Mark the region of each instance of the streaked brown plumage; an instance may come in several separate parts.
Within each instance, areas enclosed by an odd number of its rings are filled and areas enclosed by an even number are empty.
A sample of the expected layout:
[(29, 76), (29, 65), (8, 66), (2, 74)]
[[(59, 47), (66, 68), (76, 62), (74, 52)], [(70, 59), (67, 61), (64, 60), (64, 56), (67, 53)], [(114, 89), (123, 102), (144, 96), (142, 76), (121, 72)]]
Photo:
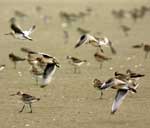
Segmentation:
[(102, 54), (98, 52), (97, 51), (94, 55), (94, 56), (96, 60), (96, 61), (100, 62), (100, 69), (101, 69), (104, 61), (107, 61), (112, 59), (109, 57), (107, 57)]
[(14, 68), (16, 69), (17, 62), (23, 61), (27, 60), (26, 59), (18, 56), (13, 53), (11, 53), (9, 54), (9, 58), (14, 64)]

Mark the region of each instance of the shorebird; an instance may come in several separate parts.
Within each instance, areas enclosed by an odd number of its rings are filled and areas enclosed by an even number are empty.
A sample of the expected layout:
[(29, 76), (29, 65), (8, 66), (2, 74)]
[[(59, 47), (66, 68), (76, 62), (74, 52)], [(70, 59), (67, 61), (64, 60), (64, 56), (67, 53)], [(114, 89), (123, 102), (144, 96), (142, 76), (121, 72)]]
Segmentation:
[(13, 53), (11, 53), (9, 54), (9, 58), (14, 64), (14, 68), (16, 69), (17, 62), (23, 61), (27, 60), (26, 59), (18, 56)]
[(100, 99), (102, 99), (103, 93), (102, 89), (101, 91), (101, 85), (104, 83), (100, 81), (100, 80), (96, 78), (92, 81), (94, 82), (92, 83), (94, 87), (100, 90), (101, 92)]
[(124, 100), (128, 93), (130, 91), (134, 93), (136, 93), (136, 89), (138, 85), (134, 85), (136, 84), (133, 82), (128, 82), (128, 81), (126, 82), (115, 78), (111, 78), (109, 79), (102, 84), (100, 88), (101, 90), (105, 90), (109, 88), (117, 89), (117, 91), (114, 102), (113, 101), (111, 113), (114, 114), (119, 108), (123, 100)]
[(147, 58), (150, 51), (150, 45), (149, 44), (145, 44), (144, 47), (145, 54), (145, 58)]
[(107, 46), (105, 47), (109, 46), (112, 53), (115, 54), (116, 54), (116, 51), (112, 45), (112, 43), (108, 38), (104, 36), (103, 38), (95, 37), (89, 34), (85, 34), (81, 35), (81, 36), (79, 40), (78, 39), (76, 46), (75, 44), (75, 48), (77, 48), (82, 45), (85, 44), (91, 44), (93, 46), (98, 48), (98, 51), (99, 49), (102, 53), (103, 51), (104, 50), (100, 47), (105, 46)]
[(65, 57), (68, 59), (70, 64), (74, 66), (74, 73), (77, 73), (77, 70), (80, 74), (80, 68), (79, 67), (88, 61), (86, 60), (82, 60), (75, 57), (69, 56)]
[(82, 28), (80, 27), (78, 27), (77, 30), (78, 33), (79, 31), (79, 34), (85, 34), (90, 33), (90, 31)]
[(94, 56), (96, 60), (96, 61), (100, 62), (100, 64), (99, 68), (101, 69), (103, 65), (103, 62), (106, 61), (111, 60), (111, 58), (109, 57), (107, 57), (98, 52), (97, 51), (94, 55)]
[(116, 54), (117, 53), (115, 49), (112, 44), (112, 41), (111, 41), (106, 37), (105, 36), (101, 38), (97, 38), (98, 42), (98, 46), (100, 47), (101, 46), (105, 46), (105, 47), (109, 46), (110, 49), (112, 54)]
[(53, 76), (55, 72), (57, 67), (59, 68), (60, 66), (59, 62), (54, 59), (53, 59), (52, 63), (47, 63), (46, 67), (45, 67), (42, 77), (43, 82), (41, 86), (42, 88), (47, 86), (51, 81), (52, 77)]
[(145, 45), (142, 43), (140, 44), (132, 45), (132, 48), (141, 48)]
[(12, 96), (16, 95), (21, 96), (21, 100), (22, 100), (24, 104), (21, 110), (19, 111), (20, 113), (23, 112), (24, 109), (26, 104), (29, 105), (30, 109), (30, 113), (32, 113), (32, 103), (40, 100), (40, 98), (37, 98), (28, 94), (24, 93), (20, 91), (19, 91), (15, 94), (11, 94), (11, 96)]
[(141, 44), (134, 45), (131, 47), (136, 48), (143, 48), (143, 49), (145, 53), (145, 60), (147, 58), (150, 51), (150, 45), (148, 44), (141, 43)]
[(3, 64), (1, 65), (0, 66), (0, 71), (5, 70), (3, 69), (7, 66), (4, 64)]
[(5, 34), (6, 35), (11, 35), (15, 38), (23, 40), (27, 39), (31, 41), (32, 41), (32, 38), (30, 37), (31, 33), (35, 30), (36, 26), (34, 25), (28, 30), (22, 30), (22, 28), (18, 25), (16, 23), (16, 19), (14, 18), (11, 19), (11, 23), (10, 28), (13, 30), (9, 33)]
[(39, 83), (39, 78), (41, 78), (43, 74), (43, 70), (38, 67), (34, 64), (31, 66), (30, 73), (34, 76), (36, 83), (37, 86)]
[(120, 25), (120, 27), (123, 32), (125, 36), (128, 36), (128, 32), (132, 29), (128, 26), (126, 25)]
[(96, 45), (97, 47), (98, 43), (98, 40), (93, 36), (89, 34), (84, 34), (80, 36), (79, 41), (78, 39), (76, 46), (75, 44), (75, 48), (77, 48), (84, 44), (88, 44), (92, 43)]
[(28, 15), (18, 10), (15, 10), (14, 12), (15, 16), (20, 17), (18, 18), (24, 19), (28, 17)]

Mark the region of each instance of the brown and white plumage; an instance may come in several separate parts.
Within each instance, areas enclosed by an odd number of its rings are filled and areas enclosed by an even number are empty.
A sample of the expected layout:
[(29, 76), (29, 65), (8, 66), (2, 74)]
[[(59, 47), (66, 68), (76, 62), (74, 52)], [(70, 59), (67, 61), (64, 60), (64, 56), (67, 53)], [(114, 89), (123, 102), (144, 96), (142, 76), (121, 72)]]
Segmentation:
[(11, 96), (12, 96), (16, 95), (21, 96), (21, 100), (24, 104), (22, 108), (19, 112), (23, 112), (24, 109), (26, 104), (28, 104), (30, 108), (30, 113), (32, 113), (32, 103), (40, 100), (40, 98), (36, 98), (35, 96), (31, 96), (31, 95), (24, 93), (20, 91), (19, 91), (15, 94), (11, 94)]
[(28, 29), (30, 30), (23, 30), (17, 23), (16, 25), (16, 20), (17, 19), (13, 18), (12, 17), (10, 27), (12, 31), (10, 33), (4, 34), (7, 35), (11, 35), (16, 38), (18, 39), (25, 40), (23, 39), (27, 39), (31, 41), (32, 41), (32, 38), (30, 37), (31, 33), (35, 30), (36, 26), (34, 25), (30, 28)]
[(21, 61), (25, 61), (26, 59), (27, 58), (23, 58), (18, 56), (13, 53), (11, 53), (9, 54), (9, 58), (14, 64), (14, 68), (16, 68), (17, 63)]
[(70, 56), (65, 57), (68, 59), (70, 64), (74, 66), (74, 73), (77, 73), (78, 70), (80, 73), (80, 68), (79, 67), (88, 61), (86, 60), (80, 59), (76, 57)]
[(94, 54), (94, 59), (95, 57), (96, 61), (100, 62), (100, 69), (101, 69), (104, 61), (112, 60), (111, 59), (111, 58), (104, 55), (101, 53), (97, 52)]

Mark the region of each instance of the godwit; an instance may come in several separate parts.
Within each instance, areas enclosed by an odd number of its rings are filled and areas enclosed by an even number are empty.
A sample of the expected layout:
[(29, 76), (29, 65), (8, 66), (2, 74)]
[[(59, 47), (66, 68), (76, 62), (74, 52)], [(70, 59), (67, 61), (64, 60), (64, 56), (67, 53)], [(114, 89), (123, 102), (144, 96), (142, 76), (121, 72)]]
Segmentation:
[(143, 48), (143, 49), (145, 53), (145, 60), (147, 58), (150, 51), (150, 45), (149, 44), (145, 44), (141, 43), (141, 44), (134, 45), (131, 47), (136, 48)]
[(32, 38), (30, 37), (31, 33), (35, 30), (36, 26), (34, 25), (28, 30), (22, 30), (22, 28), (18, 25), (16, 23), (16, 19), (14, 18), (11, 19), (11, 23), (10, 28), (13, 30), (9, 33), (5, 34), (6, 35), (11, 35), (16, 38), (19, 39), (23, 39), (21, 40), (27, 39), (31, 41), (32, 41)]
[(114, 114), (119, 108), (123, 100), (124, 100), (128, 93), (130, 91), (134, 93), (136, 93), (136, 90), (137, 86), (135, 86), (135, 83), (127, 82), (114, 78), (111, 78), (109, 79), (105, 82), (102, 84), (100, 89), (103, 90), (107, 90), (105, 89), (110, 88), (117, 89), (117, 91), (114, 102), (113, 101), (111, 113)]
[(14, 67), (16, 70), (16, 66), (17, 62), (23, 61), (27, 60), (24, 58), (20, 58), (22, 57), (17, 56), (13, 53), (10, 53), (9, 55), (9, 59), (14, 63)]
[(105, 61), (111, 60), (111, 58), (109, 57), (107, 57), (98, 52), (97, 51), (94, 55), (94, 56), (96, 60), (96, 61), (100, 62), (100, 70), (102, 68), (104, 60)]
[(86, 60), (82, 60), (75, 57), (69, 56), (65, 57), (70, 60), (69, 63), (74, 66), (74, 73), (77, 73), (77, 69), (79, 72), (80, 74), (80, 68), (79, 67), (88, 61)]
[(37, 98), (28, 94), (24, 93), (20, 91), (15, 94), (11, 94), (11, 96), (12, 96), (16, 95), (21, 96), (21, 100), (22, 100), (24, 104), (21, 110), (19, 111), (20, 113), (23, 112), (24, 109), (26, 104), (29, 105), (30, 109), (30, 113), (32, 113), (32, 103), (40, 100), (40, 98)]

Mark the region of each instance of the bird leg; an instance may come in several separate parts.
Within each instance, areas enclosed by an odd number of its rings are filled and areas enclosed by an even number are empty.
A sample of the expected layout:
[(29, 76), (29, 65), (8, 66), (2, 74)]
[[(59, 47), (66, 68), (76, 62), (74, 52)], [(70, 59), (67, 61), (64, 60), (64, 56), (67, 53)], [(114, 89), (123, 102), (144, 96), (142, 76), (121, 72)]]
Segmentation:
[(38, 77), (37, 75), (35, 79), (36, 81), (36, 85), (38, 85)]
[(19, 112), (21, 113), (24, 109), (25, 107), (25, 103), (22, 108)]
[(100, 99), (104, 99), (101, 97), (103, 96), (103, 92), (101, 91)]
[(32, 113), (32, 106), (30, 102), (29, 106), (30, 108), (30, 112), (28, 113)]
[(14, 69), (16, 69), (16, 67), (17, 63), (15, 61), (14, 63)]
[(145, 60), (148, 56), (148, 52), (145, 52)]

